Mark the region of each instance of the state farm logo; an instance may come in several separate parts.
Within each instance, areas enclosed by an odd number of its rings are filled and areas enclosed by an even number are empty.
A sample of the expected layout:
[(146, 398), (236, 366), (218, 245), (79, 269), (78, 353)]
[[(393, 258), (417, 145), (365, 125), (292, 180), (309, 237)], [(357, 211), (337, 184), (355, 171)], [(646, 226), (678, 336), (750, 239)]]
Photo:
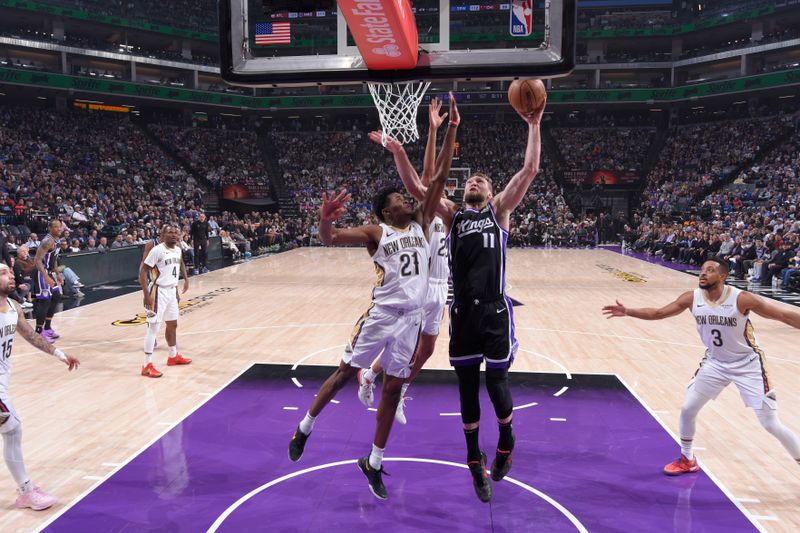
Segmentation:
[(382, 47), (373, 48), (372, 51), (375, 54), (380, 55), (384, 55), (390, 57), (397, 57), (401, 56), (400, 48), (396, 45), (391, 44), (387, 44)]
[[(367, 42), (373, 44), (390, 44), (395, 45), (397, 41), (394, 35), (394, 30), (389, 20), (385, 15), (385, 9), (382, 2), (375, 1), (355, 0), (354, 2), (356, 6), (352, 11), (353, 15), (361, 17), (360, 26), (366, 30)], [(389, 50), (378, 48), (379, 52), (374, 49), (375, 53), (384, 55), (397, 56), (387, 53)]]

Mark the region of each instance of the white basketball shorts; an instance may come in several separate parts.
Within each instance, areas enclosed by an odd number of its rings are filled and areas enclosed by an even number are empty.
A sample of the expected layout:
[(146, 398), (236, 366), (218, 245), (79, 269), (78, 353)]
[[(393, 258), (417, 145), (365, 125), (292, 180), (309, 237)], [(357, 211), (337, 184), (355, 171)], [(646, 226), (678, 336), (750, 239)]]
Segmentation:
[(405, 312), (374, 305), (359, 319), (353, 330), (350, 341), (345, 349), (342, 359), (345, 363), (357, 368), (368, 368), (379, 355), (380, 365), (388, 375), (404, 379), (409, 377), (414, 355), (422, 328), (423, 314), (420, 309)]
[(732, 383), (737, 387), (745, 405), (759, 410), (765, 404), (772, 409), (777, 408), (776, 396), (769, 379), (763, 354), (754, 353), (753, 355), (732, 363), (722, 362), (706, 357), (701, 361), (700, 366), (690, 383), (688, 388), (714, 400), (726, 386)]
[(448, 285), (447, 280), (432, 280), (428, 286), (425, 302), (423, 307), (424, 317), (424, 323), (422, 333), (426, 335), (433, 336), (438, 335), (443, 316), (448, 294)]
[(151, 289), (151, 295), (153, 298), (153, 310), (147, 312), (147, 319), (148, 323), (156, 323), (177, 320), (179, 316), (179, 312), (177, 286), (164, 287), (156, 285), (156, 289)]

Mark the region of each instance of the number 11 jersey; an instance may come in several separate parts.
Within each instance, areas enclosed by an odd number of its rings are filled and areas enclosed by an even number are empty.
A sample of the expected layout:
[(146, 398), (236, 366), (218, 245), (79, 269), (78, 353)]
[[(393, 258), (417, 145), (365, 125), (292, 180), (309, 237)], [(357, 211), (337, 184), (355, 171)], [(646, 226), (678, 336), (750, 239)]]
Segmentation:
[(507, 232), (498, 225), (494, 212), (494, 208), (489, 204), (481, 210), (463, 208), (455, 214), (450, 231), (449, 239), (450, 245), (450, 263), (454, 292), (454, 301), (458, 303), (473, 300), (487, 301), (504, 296), (505, 276), (505, 259)]

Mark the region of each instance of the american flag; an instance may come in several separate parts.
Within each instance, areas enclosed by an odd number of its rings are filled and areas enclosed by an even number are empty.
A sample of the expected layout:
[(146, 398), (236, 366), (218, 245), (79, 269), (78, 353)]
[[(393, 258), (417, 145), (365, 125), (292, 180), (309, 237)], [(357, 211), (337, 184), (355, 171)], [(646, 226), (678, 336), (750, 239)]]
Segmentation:
[(255, 39), (256, 45), (290, 44), (291, 40), (291, 35), (290, 22), (260, 22), (255, 24)]

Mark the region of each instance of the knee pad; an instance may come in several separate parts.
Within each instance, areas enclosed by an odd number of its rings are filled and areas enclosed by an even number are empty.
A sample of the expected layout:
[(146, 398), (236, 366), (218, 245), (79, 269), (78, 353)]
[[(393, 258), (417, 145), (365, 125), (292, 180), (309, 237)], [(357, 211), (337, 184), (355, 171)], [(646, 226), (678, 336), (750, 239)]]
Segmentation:
[(462, 423), (469, 424), (479, 422), (480, 418), (480, 402), (479, 398), (480, 380), (480, 365), (470, 365), (455, 368), (459, 381), (459, 389)]
[(494, 407), (496, 415), (498, 419), (504, 419), (511, 415), (513, 408), (513, 402), (508, 384), (508, 369), (501, 369), (491, 368), (486, 370), (486, 387)]

